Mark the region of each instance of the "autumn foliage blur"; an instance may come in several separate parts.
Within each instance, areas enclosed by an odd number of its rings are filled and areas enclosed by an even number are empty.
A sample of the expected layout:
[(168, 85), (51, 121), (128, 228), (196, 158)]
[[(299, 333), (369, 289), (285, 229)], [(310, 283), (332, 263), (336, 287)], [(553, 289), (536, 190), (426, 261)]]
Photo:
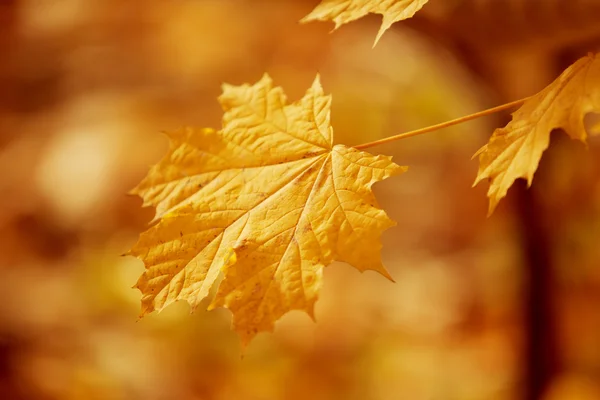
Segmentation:
[[(409, 172), (375, 187), (382, 206), (399, 225), (384, 234), (383, 258), (396, 284), (370, 272), (362, 274), (340, 263), (326, 269), (324, 291), (316, 307), (316, 324), (300, 312), (284, 316), (273, 335), (259, 335), (240, 361), (238, 337), (229, 329), (230, 315), (223, 310), (190, 314), (188, 306), (180, 303), (138, 321), (140, 294), (131, 288), (144, 268), (134, 257), (120, 257), (146, 228), (154, 211), (142, 208), (140, 199), (125, 195), (166, 151), (167, 141), (160, 132), (185, 125), (218, 127), (222, 113), (216, 100), (222, 83), (256, 82), (266, 70), (293, 100), (299, 98), (319, 71), (325, 91), (333, 94), (332, 118), (337, 142), (354, 145), (463, 115), (538, 91), (575, 59), (589, 51), (599, 51), (600, 33), (591, 23), (568, 27), (539, 35), (518, 20), (529, 6), (515, 13), (504, 43), (493, 30), (494, 14), (468, 0), (434, 2), (411, 22), (397, 24), (371, 49), (380, 20), (370, 16), (329, 35), (330, 24), (297, 24), (315, 5), (316, 1), (185, 0), (140, 2), (73, 0), (3, 0), (0, 4), (0, 160), (0, 399), (141, 399), (519, 399), (528, 391), (528, 295), (531, 245), (544, 250), (552, 294), (548, 334), (555, 339), (547, 357), (554, 367), (544, 399), (600, 399), (600, 256), (596, 244), (600, 234), (600, 151), (593, 142), (589, 149), (556, 135), (531, 190), (544, 243), (527, 240), (520, 207), (522, 191), (512, 191), (493, 217), (486, 220), (486, 187), (471, 188), (478, 165), (469, 159), (506, 116), (483, 119), (375, 149), (410, 167)], [(571, 9), (569, 16), (578, 21), (600, 15)], [(519, 26), (525, 26), (519, 42), (513, 37)], [(483, 34), (465, 34), (469, 25)], [(492, 51), (481, 44), (486, 40), (495, 43)]]

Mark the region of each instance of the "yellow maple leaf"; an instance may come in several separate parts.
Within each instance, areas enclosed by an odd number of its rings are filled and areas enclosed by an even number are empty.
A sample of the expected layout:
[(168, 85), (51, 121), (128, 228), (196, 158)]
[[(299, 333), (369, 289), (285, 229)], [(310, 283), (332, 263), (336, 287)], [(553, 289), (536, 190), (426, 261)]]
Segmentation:
[(187, 300), (194, 309), (208, 294), (213, 285), (220, 284), (209, 308), (226, 307), (233, 313), (233, 328), (239, 333), (245, 346), (257, 332), (272, 330), (275, 321), (288, 311), (298, 309), (313, 315), (313, 308), (322, 284), (323, 268), (335, 260), (346, 261), (360, 270), (375, 270), (389, 277), (380, 260), (380, 238), (382, 231), (394, 224), (378, 206), (371, 189), (371, 184), (407, 170), (392, 162), (390, 157), (373, 155), (341, 145), (334, 145), (330, 116), (331, 97), (324, 94), (318, 77), (302, 99), (287, 106), (283, 89), (274, 86), (266, 74), (257, 84), (237, 86), (225, 85), (219, 100), (225, 110), (221, 131), (185, 129), (169, 134), (172, 146), (165, 158), (152, 168), (145, 179), (132, 191), (143, 198), (144, 204), (156, 207), (158, 223), (142, 234), (130, 253), (142, 259), (146, 268), (136, 285), (142, 293), (142, 314), (161, 309), (177, 300)]
[(552, 83), (540, 92), (530, 98), (514, 113), (511, 121), (506, 127), (497, 129), (492, 135), (488, 144), (482, 147), (473, 157), (479, 156), (479, 170), (474, 186), (484, 179), (490, 179), (488, 194), (490, 199), (489, 214), (491, 214), (501, 199), (506, 196), (507, 191), (516, 179), (525, 178), (530, 186), (542, 155), (548, 146), (551, 132), (555, 129), (562, 129), (572, 138), (586, 143), (587, 135), (584, 124), (584, 117), (590, 112), (600, 112), (600, 54), (591, 54), (578, 60), (568, 68)]
[(322, 0), (322, 2), (309, 14), (302, 19), (301, 22), (318, 21), (333, 21), (335, 24), (334, 30), (339, 28), (342, 25), (363, 17), (370, 13), (382, 14), (383, 21), (375, 40), (374, 44), (375, 46), (385, 31), (390, 28), (393, 23), (413, 17), (415, 13), (421, 9), (429, 0)]

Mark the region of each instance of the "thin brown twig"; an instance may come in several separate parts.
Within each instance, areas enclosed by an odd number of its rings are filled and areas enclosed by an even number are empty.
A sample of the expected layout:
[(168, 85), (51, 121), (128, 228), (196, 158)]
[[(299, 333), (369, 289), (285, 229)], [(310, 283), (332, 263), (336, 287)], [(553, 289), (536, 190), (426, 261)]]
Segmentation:
[(511, 108), (518, 106), (524, 103), (529, 97), (521, 99), (472, 114), (448, 121), (438, 124), (400, 134), (355, 146), (353, 147), (357, 149), (364, 149), (406, 138), (415, 136), (438, 130), (447, 127), (455, 125), (481, 117), (485, 116)]

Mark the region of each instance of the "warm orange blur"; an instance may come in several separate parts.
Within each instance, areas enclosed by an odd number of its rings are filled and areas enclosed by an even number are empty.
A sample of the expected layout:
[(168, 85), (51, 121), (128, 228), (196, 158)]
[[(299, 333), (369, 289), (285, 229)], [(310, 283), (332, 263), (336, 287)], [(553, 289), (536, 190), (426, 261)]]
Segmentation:
[[(140, 293), (132, 288), (144, 265), (133, 257), (120, 257), (146, 228), (154, 212), (126, 194), (164, 153), (168, 141), (160, 132), (185, 125), (219, 127), (221, 113), (216, 99), (222, 83), (255, 82), (267, 71), (294, 101), (301, 96), (319, 71), (325, 91), (333, 94), (332, 121), (338, 142), (355, 145), (464, 115), (536, 92), (583, 52), (599, 50), (600, 35), (590, 27), (587, 36), (555, 30), (554, 47), (529, 32), (500, 46), (497, 36), (463, 32), (470, 24), (453, 18), (470, 0), (427, 6), (415, 20), (397, 24), (371, 49), (380, 19), (374, 16), (352, 23), (329, 35), (332, 25), (321, 23), (297, 24), (319, 1), (201, 0), (94, 1), (88, 0), (0, 0), (0, 326), (0, 399), (198, 400), (202, 399), (509, 400), (525, 398), (531, 384), (528, 316), (532, 247), (546, 254), (543, 276), (550, 276), (551, 345), (552, 375), (543, 393), (546, 400), (589, 400), (600, 399), (600, 166), (598, 146), (591, 142), (590, 151), (557, 135), (530, 192), (515, 189), (488, 220), (485, 183), (472, 190), (478, 163), (469, 159), (506, 116), (491, 117), (373, 149), (411, 167), (408, 173), (380, 184), (376, 189), (380, 204), (399, 225), (384, 234), (383, 260), (397, 283), (370, 272), (362, 274), (342, 263), (326, 269), (324, 291), (316, 307), (317, 324), (299, 312), (283, 317), (273, 335), (263, 334), (253, 341), (243, 358), (226, 310), (190, 313), (182, 303), (138, 321)], [(523, 216), (523, 196), (532, 196), (538, 214), (533, 223)], [(540, 225), (543, 239), (527, 240), (530, 223)], [(472, 23), (472, 29), (492, 29), (493, 24)], [(494, 41), (485, 51), (477, 39)]]

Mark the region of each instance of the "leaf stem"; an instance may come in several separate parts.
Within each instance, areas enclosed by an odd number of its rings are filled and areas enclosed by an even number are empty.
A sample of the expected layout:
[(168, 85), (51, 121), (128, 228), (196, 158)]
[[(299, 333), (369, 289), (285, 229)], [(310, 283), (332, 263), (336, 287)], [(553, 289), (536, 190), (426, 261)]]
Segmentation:
[(438, 124), (392, 136), (371, 142), (358, 145), (353, 147), (357, 149), (364, 149), (388, 143), (402, 139), (427, 133), (475, 119), (518, 106), (524, 103), (529, 97), (504, 104), (472, 114), (448, 121)]

